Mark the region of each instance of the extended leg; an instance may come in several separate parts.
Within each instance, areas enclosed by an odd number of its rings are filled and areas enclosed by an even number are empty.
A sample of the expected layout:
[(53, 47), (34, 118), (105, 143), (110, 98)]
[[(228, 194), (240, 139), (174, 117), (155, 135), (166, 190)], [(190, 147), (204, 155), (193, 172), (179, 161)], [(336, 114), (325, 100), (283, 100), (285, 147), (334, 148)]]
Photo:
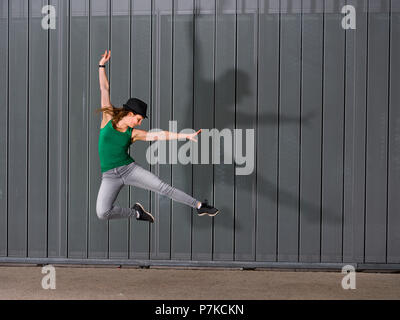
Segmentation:
[(145, 169), (138, 165), (136, 165), (132, 171), (124, 177), (124, 183), (152, 191), (166, 196), (170, 198), (175, 201), (185, 204), (193, 208), (197, 208), (199, 201), (194, 198), (186, 193), (174, 187), (163, 181), (158, 177), (149, 171)]

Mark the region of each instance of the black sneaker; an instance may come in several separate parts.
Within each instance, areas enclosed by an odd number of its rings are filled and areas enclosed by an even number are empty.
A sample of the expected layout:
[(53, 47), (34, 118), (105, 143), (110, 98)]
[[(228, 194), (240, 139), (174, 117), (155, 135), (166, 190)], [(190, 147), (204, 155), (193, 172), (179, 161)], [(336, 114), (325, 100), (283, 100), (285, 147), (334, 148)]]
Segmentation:
[(154, 222), (154, 218), (150, 213), (146, 211), (140, 203), (137, 203), (131, 208), (134, 209), (136, 215), (136, 219), (139, 220), (148, 221), (152, 223)]
[(218, 214), (219, 212), (219, 210), (208, 204), (208, 200), (206, 198), (205, 200), (202, 204), (200, 208), (201, 209), (196, 209), (198, 214), (198, 216), (202, 216), (207, 214), (210, 216), (214, 216)]

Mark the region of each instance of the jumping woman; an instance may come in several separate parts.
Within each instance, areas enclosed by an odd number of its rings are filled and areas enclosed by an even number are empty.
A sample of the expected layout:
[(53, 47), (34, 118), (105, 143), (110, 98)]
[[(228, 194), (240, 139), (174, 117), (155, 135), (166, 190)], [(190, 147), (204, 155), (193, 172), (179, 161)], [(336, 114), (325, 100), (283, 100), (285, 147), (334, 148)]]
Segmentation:
[(207, 200), (201, 202), (182, 191), (177, 189), (162, 181), (154, 174), (138, 165), (127, 152), (131, 144), (138, 141), (170, 140), (184, 138), (194, 141), (198, 141), (194, 138), (201, 130), (191, 134), (180, 134), (167, 131), (157, 132), (149, 132), (134, 128), (140, 125), (143, 119), (147, 117), (147, 104), (139, 99), (131, 97), (122, 108), (116, 108), (110, 103), (109, 84), (104, 65), (110, 60), (111, 52), (106, 50), (99, 63), (99, 77), (101, 96), (101, 108), (95, 112), (102, 112), (102, 119), (100, 131), (98, 148), (102, 175), (102, 179), (97, 198), (96, 208), (97, 216), (104, 220), (128, 218), (134, 216), (138, 220), (154, 222), (154, 217), (138, 202), (131, 208), (123, 208), (113, 204), (124, 185), (130, 185), (149, 190), (168, 197), (176, 201), (187, 205), (196, 209), (199, 216), (214, 216), (220, 211), (208, 204)]

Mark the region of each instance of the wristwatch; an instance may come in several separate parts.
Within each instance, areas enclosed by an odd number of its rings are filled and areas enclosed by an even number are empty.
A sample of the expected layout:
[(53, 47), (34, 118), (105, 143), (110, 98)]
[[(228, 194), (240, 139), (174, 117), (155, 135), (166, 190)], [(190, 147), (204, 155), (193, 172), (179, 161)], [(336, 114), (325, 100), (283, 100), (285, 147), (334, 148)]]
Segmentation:
[(99, 65), (100, 68), (106, 68), (106, 66), (104, 65)]

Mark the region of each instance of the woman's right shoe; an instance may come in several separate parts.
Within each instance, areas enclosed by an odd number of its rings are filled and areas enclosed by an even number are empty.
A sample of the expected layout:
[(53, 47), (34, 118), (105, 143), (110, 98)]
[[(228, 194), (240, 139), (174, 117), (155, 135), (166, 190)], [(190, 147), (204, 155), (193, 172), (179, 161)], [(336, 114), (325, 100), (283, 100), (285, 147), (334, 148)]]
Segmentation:
[(149, 221), (149, 222), (154, 223), (154, 218), (150, 213), (146, 211), (140, 203), (136, 203), (132, 208), (135, 212), (137, 221), (138, 220)]
[(206, 214), (210, 216), (214, 216), (218, 214), (219, 212), (219, 210), (214, 207), (209, 205), (207, 199), (205, 199), (205, 200), (202, 204), (200, 208), (201, 209), (196, 209), (197, 211), (198, 216), (202, 216), (206, 215)]

